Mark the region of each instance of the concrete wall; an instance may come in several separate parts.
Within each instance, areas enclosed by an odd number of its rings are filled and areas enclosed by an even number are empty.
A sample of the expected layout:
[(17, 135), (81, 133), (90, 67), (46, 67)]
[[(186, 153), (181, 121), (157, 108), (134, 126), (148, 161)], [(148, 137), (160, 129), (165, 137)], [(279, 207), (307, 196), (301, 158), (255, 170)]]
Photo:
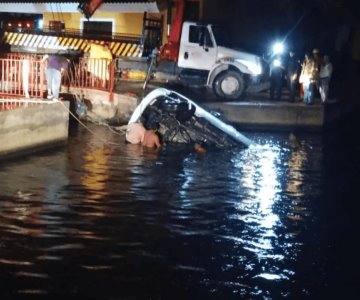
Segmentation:
[(6, 111), (0, 111), (0, 158), (12, 156), (32, 150), (50, 147), (62, 143), (66, 143), (68, 136), (69, 114), (68, 110), (69, 106), (69, 102), (44, 102), (45, 103), (31, 105)]
[(80, 97), (83, 96), (87, 105), (87, 116), (91, 121), (98, 122), (103, 122), (112, 123), (123, 124), (127, 123), (131, 115), (137, 106), (139, 101), (136, 95), (126, 94), (119, 94), (113, 93), (112, 95), (108, 92), (91, 89), (86, 89), (70, 88), (69, 92)]
[(304, 104), (280, 103), (258, 102), (229, 102), (225, 104), (218, 102), (207, 103), (206, 106), (221, 113), (229, 122), (235, 123), (244, 126), (254, 128), (269, 128), (280, 127), (287, 128), (291, 127), (302, 128), (317, 128), (321, 129), (325, 123), (324, 106), (318, 105), (309, 106)]

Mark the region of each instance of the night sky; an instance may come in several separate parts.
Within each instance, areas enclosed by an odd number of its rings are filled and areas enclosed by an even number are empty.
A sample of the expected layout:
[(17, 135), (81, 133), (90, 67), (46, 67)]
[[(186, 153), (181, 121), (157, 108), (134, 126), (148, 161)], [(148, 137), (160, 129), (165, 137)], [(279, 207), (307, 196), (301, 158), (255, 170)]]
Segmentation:
[(274, 1), (266, 0), (205, 0), (205, 10), (204, 14), (208, 20), (222, 23), (229, 28), (232, 39), (235, 45), (260, 54), (264, 54), (275, 40), (281, 40), (285, 39), (287, 46), (302, 55), (306, 51), (310, 51), (314, 48), (319, 48), (322, 53), (334, 54), (339, 37), (339, 31), (348, 34), (348, 41), (342, 43), (341, 49), (346, 55), (350, 55), (349, 45), (345, 43), (351, 43), (351, 36), (354, 32), (355, 27), (359, 28), (359, 9), (357, 9), (357, 1), (353, 0), (278, 0)]

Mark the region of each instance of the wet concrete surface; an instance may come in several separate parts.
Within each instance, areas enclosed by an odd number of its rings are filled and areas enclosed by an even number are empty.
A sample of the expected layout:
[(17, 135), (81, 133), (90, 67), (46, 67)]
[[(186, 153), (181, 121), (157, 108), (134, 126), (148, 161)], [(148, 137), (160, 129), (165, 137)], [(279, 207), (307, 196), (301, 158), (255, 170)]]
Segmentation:
[(130, 94), (135, 96), (139, 98), (140, 100), (150, 92), (155, 89), (161, 87), (178, 92), (183, 95), (197, 102), (206, 102), (215, 101), (218, 99), (211, 92), (210, 90), (205, 87), (193, 86), (184, 86), (180, 84), (163, 82), (149, 82), (144, 90), (142, 81), (128, 80), (120, 80), (116, 86), (115, 91), (122, 94)]
[(230, 123), (237, 124), (250, 129), (271, 129), (298, 128), (316, 130), (323, 128), (328, 123), (340, 118), (348, 112), (344, 109), (340, 109), (337, 99), (332, 99), (327, 106), (322, 105), (319, 97), (316, 97), (313, 105), (306, 105), (298, 96), (293, 103), (290, 100), (289, 92), (285, 86), (282, 90), (282, 95), (281, 100), (275, 101), (270, 99), (269, 90), (266, 89), (261, 92), (255, 92), (249, 89), (242, 98), (232, 101), (217, 98), (210, 89), (203, 86), (186, 86), (171, 82), (172, 83), (150, 81), (143, 91), (143, 81), (132, 81), (128, 80), (118, 82), (116, 92), (123, 94), (129, 94), (138, 98), (138, 103), (150, 92), (159, 87), (163, 87), (177, 92), (185, 96), (209, 111), (215, 111)]
[[(115, 90), (116, 92), (124, 94), (130, 94), (136, 96), (140, 100), (151, 91), (159, 87), (163, 87), (177, 92), (198, 103), (216, 102), (219, 103), (227, 103), (231, 102), (233, 104), (238, 103), (255, 102), (259, 103), (263, 102), (275, 105), (289, 104), (305, 106), (300, 97), (296, 97), (295, 102), (290, 102), (289, 91), (284, 87), (282, 90), (282, 96), (280, 101), (275, 101), (270, 99), (269, 90), (266, 89), (260, 92), (253, 91), (250, 87), (246, 92), (244, 96), (240, 99), (231, 101), (217, 98), (212, 91), (212, 90), (206, 87), (194, 85), (190, 86), (185, 86), (179, 83), (169, 82), (150, 81), (143, 91), (143, 81), (127, 80), (122, 80), (117, 83)], [(315, 105), (321, 105), (320, 98), (315, 98)]]

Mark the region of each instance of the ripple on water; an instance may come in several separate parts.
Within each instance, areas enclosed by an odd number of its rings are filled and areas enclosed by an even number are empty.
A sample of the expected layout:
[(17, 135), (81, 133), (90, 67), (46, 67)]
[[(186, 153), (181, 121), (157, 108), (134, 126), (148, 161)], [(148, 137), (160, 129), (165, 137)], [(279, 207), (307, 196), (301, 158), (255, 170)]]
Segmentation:
[[(123, 298), (146, 298), (163, 299), (182, 298), (257, 299), (302, 298), (323, 289), (331, 269), (327, 263), (335, 261), (322, 256), (323, 251), (331, 253), (334, 240), (341, 239), (339, 232), (346, 232), (337, 218), (325, 218), (327, 210), (337, 206), (329, 200), (336, 195), (331, 185), (324, 191), (324, 183), (333, 172), (328, 172), (323, 163), (323, 143), (318, 135), (292, 136), (285, 134), (253, 133), (253, 138), (260, 146), (256, 147), (218, 150), (210, 149), (203, 156), (186, 150), (163, 149), (158, 153), (127, 145), (105, 144), (80, 127), (71, 134), (67, 145), (63, 148), (4, 163), (0, 169), (1, 186), (0, 207), (0, 265), (2, 282), (0, 295), (50, 295), (56, 293), (67, 295), (91, 296), (104, 299)], [(119, 143), (119, 137), (110, 135), (104, 128), (94, 126), (94, 131), (112, 142)], [(345, 181), (336, 186), (348, 187), (345, 173), (336, 179)], [(331, 246), (323, 246), (322, 241)]]

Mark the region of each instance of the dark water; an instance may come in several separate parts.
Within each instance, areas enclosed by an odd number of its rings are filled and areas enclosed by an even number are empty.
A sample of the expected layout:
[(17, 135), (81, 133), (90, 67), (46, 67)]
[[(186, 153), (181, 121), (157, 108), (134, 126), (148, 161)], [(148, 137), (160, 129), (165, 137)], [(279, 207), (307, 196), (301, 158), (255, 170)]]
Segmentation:
[(71, 130), (68, 144), (56, 150), (0, 163), (0, 299), (44, 298), (107, 299), (360, 299), (360, 287), (358, 234), (360, 171), (359, 143), (354, 142), (358, 137), (357, 131), (345, 128), (324, 133), (291, 134), (287, 133), (251, 132), (246, 135), (259, 143), (261, 147), (246, 149), (210, 150), (203, 155), (171, 148), (156, 153), (131, 145), (125, 145), (123, 136), (116, 135), (106, 127), (91, 125), (92, 133), (80, 126)]

